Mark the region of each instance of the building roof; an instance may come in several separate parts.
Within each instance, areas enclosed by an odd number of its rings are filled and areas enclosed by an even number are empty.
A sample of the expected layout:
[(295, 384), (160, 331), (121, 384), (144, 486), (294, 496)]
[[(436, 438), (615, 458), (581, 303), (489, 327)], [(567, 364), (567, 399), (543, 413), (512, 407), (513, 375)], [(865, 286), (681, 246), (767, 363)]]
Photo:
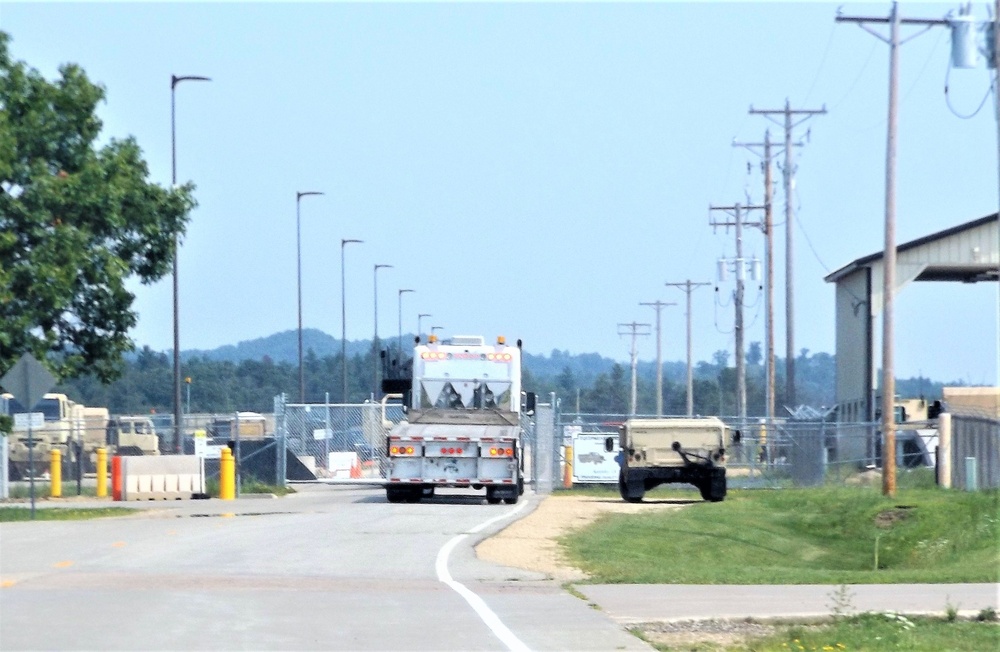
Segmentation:
[[(995, 256), (985, 255), (982, 264), (970, 264), (965, 261), (954, 261), (954, 264), (940, 263), (929, 265), (916, 280), (960, 281), (971, 282), (986, 280), (998, 280), (998, 267)], [(919, 238), (897, 246), (897, 254), (922, 247), (975, 230), (986, 225), (998, 223), (1000, 214), (996, 213)], [(860, 258), (823, 277), (826, 282), (835, 282), (859, 270), (881, 262), (884, 252), (880, 251)], [(998, 237), (994, 235), (992, 244), (994, 251), (998, 248)]]

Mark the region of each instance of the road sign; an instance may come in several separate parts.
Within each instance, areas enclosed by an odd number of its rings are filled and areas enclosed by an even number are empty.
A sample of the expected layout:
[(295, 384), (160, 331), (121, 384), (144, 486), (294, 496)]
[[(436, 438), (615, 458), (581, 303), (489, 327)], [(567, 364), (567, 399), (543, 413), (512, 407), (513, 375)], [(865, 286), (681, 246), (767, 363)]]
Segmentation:
[(21, 404), (25, 409), (30, 410), (42, 399), (45, 393), (57, 383), (56, 378), (47, 370), (29, 353), (25, 353), (15, 364), (0, 380), (0, 384), (10, 392)]

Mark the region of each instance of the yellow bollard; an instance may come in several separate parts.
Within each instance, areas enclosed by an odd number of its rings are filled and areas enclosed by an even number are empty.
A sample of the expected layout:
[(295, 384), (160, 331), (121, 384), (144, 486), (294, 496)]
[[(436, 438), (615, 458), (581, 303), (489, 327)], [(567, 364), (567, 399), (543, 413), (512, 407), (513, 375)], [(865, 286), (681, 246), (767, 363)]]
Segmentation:
[(96, 492), (96, 496), (100, 498), (107, 497), (107, 473), (108, 469), (107, 450), (103, 447), (96, 450), (97, 457)]
[(565, 452), (564, 475), (563, 482), (564, 488), (571, 489), (573, 486), (573, 482), (572, 478), (573, 474), (573, 446), (565, 446)]
[(221, 449), (220, 465), (219, 498), (223, 500), (231, 500), (235, 499), (235, 461), (232, 455), (232, 451), (226, 446)]
[(61, 497), (61, 451), (54, 447), (50, 452), (50, 476), (51, 490), (50, 494), (52, 498), (57, 498)]

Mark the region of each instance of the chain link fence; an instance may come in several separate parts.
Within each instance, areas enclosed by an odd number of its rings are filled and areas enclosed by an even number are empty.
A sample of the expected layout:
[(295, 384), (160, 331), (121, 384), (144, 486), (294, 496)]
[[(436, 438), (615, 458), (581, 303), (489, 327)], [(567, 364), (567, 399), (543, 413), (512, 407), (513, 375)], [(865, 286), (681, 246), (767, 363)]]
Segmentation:
[(281, 485), (287, 480), (321, 479), (332, 480), (384, 479), (387, 467), (386, 436), (393, 426), (405, 417), (399, 403), (332, 404), (328, 403), (310, 404), (288, 403), (283, 395), (275, 398), (275, 441), (277, 448), (276, 481)]
[[(727, 483), (732, 488), (812, 487), (830, 484), (852, 484), (880, 486), (880, 476), (877, 470), (881, 466), (880, 432), (878, 423), (839, 423), (824, 419), (749, 419), (742, 421), (736, 417), (721, 418), (733, 431), (733, 440), (727, 453)], [(623, 414), (600, 414), (567, 413), (559, 414), (556, 439), (565, 447), (573, 445), (574, 439), (595, 435), (613, 438), (617, 453), (618, 429), (630, 416)], [(897, 432), (897, 458), (899, 466), (908, 469), (930, 468), (934, 466), (937, 431), (932, 429), (902, 430)], [(658, 418), (654, 415), (636, 415), (636, 418)]]

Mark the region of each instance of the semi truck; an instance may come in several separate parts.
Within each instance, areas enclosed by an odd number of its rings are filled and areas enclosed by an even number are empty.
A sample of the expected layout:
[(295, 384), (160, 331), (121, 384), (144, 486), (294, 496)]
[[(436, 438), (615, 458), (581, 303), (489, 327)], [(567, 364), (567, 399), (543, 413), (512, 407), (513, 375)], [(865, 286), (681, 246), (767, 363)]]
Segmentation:
[(454, 487), (485, 491), (488, 504), (516, 503), (524, 490), (524, 466), (522, 416), (533, 412), (535, 395), (521, 392), (521, 341), (515, 346), (507, 345), (503, 337), (498, 337), (495, 344), (488, 344), (483, 336), (456, 336), (440, 342), (432, 335), (425, 345), (417, 339), (412, 361), (412, 378), (407, 382), (391, 379), (382, 384), (385, 392), (403, 390), (404, 419), (390, 430), (385, 441), (387, 461), (385, 483), (388, 502), (415, 502), (434, 495), (437, 488)]

